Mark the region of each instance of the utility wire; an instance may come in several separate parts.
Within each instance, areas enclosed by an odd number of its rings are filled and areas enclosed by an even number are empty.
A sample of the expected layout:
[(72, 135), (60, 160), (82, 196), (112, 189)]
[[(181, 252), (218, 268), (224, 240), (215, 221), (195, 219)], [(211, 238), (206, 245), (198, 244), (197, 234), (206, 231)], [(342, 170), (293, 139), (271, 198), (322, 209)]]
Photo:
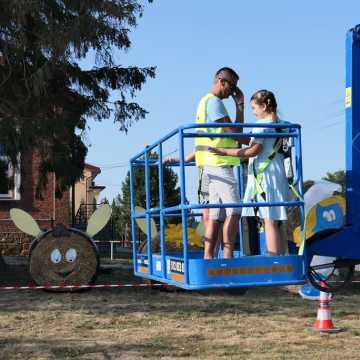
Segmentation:
[[(117, 164), (115, 163), (112, 165), (105, 166), (101, 166), (97, 165), (101, 168), (101, 171), (105, 171), (110, 170), (121, 168), (128, 167), (128, 163), (119, 163)], [(176, 149), (168, 153), (163, 156), (164, 158), (178, 151), (178, 149)]]
[(344, 123), (344, 121), (342, 120), (338, 121), (337, 121), (326, 126), (321, 127), (320, 129), (324, 129), (332, 127), (336, 125), (339, 125)]

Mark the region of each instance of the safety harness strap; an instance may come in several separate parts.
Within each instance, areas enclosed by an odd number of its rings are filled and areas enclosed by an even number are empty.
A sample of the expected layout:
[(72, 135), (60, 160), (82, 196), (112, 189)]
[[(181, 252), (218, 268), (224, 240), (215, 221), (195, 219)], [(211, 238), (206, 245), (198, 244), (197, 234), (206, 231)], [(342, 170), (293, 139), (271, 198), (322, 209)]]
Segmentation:
[(261, 185), (264, 174), (266, 170), (271, 163), (273, 159), (274, 159), (282, 144), (281, 138), (277, 138), (275, 142), (274, 147), (271, 153), (266, 160), (265, 160), (259, 164), (258, 171), (258, 173), (256, 169), (256, 161), (254, 158), (253, 165), (253, 169), (254, 179), (255, 185), (253, 191), (253, 200), (254, 202), (257, 194), (258, 194), (262, 197), (265, 202), (266, 198), (266, 195)]
[[(275, 142), (274, 147), (271, 153), (266, 160), (260, 163), (258, 167), (258, 172), (256, 169), (256, 163), (254, 158), (253, 165), (254, 184), (252, 200), (255, 203), (257, 195), (260, 195), (264, 202), (266, 199), (266, 194), (261, 184), (262, 184), (263, 177), (266, 170), (273, 160), (280, 149), (282, 145), (282, 138), (277, 138)], [(289, 182), (289, 187), (297, 199), (303, 199), (299, 193), (293, 184)], [(258, 207), (254, 207), (255, 216), (257, 217)]]

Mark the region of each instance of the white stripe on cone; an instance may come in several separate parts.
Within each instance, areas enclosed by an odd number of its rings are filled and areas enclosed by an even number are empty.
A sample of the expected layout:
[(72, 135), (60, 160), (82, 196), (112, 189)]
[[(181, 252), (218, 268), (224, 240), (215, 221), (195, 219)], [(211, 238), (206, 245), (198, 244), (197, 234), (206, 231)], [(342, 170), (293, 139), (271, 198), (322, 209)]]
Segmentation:
[(317, 314), (317, 320), (331, 320), (331, 315), (330, 310), (326, 309), (323, 309), (319, 308)]

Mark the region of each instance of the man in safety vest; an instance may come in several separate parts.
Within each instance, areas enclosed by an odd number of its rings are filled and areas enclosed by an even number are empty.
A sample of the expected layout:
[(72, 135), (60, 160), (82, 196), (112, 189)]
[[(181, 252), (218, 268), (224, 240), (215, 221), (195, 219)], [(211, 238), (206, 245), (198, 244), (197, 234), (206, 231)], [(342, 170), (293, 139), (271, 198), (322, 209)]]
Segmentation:
[[(240, 199), (237, 182), (234, 176), (233, 167), (240, 165), (240, 158), (231, 156), (220, 156), (209, 152), (209, 147), (230, 148), (237, 148), (240, 143), (245, 143), (249, 140), (241, 139), (215, 137), (195, 137), (195, 156), (196, 164), (208, 176), (209, 182), (209, 204), (218, 204), (239, 203)], [(233, 69), (225, 67), (218, 70), (215, 75), (213, 86), (210, 93), (203, 97), (200, 102), (197, 110), (196, 123), (202, 124), (211, 123), (231, 123), (228, 113), (222, 101), (222, 100), (231, 96), (235, 102), (236, 110), (236, 117), (235, 122), (243, 123), (244, 119), (244, 97), (242, 92), (237, 86), (239, 77)], [(206, 225), (205, 234), (205, 248), (204, 259), (210, 259), (214, 258), (215, 254), (216, 243), (220, 220), (222, 216), (221, 212), (226, 211), (226, 218), (224, 222), (223, 229), (224, 258), (232, 258), (235, 237), (236, 237), (240, 212), (240, 208), (228, 208), (224, 209), (216, 208), (211, 208), (209, 214), (209, 220)], [(241, 132), (238, 128), (224, 126), (216, 128), (197, 128), (198, 133), (219, 134), (229, 132)]]

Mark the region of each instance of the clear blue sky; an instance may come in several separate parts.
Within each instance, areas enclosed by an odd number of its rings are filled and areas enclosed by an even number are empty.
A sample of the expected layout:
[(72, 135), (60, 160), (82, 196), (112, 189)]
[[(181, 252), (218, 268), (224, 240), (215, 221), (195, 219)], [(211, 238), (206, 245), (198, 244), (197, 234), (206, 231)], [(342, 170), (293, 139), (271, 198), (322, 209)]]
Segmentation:
[[(222, 66), (230, 66), (240, 74), (240, 86), (245, 93), (246, 113), (246, 122), (254, 122), (248, 104), (250, 96), (257, 90), (265, 88), (273, 91), (277, 97), (281, 117), (285, 120), (301, 124), (303, 128), (303, 166), (305, 179), (319, 179), (329, 171), (344, 169), (345, 160), (344, 145), (344, 94), (345, 64), (344, 60), (345, 36), (347, 30), (360, 23), (360, 0), (337, 1), (333, 0), (303, 1), (278, 0), (274, 1), (225, 0), (216, 2), (209, 0), (186, 0), (180, 1), (156, 0), (151, 4), (146, 4), (143, 16), (131, 35), (132, 49), (126, 53), (116, 53), (117, 63), (122, 65), (157, 66), (157, 75), (155, 79), (149, 79), (135, 100), (150, 112), (146, 118), (131, 127), (127, 135), (118, 131), (118, 126), (109, 119), (101, 123), (89, 122), (90, 128), (86, 137), (90, 145), (87, 161), (102, 168), (102, 173), (96, 179), (97, 184), (107, 186), (102, 194), (110, 200), (119, 193), (128, 168), (126, 166), (129, 158), (179, 125), (193, 122), (197, 105), (200, 99), (211, 87), (213, 73)], [(192, 171), (189, 176), (190, 192), (196, 188), (196, 176)], [(234, 114), (233, 103), (227, 99), (226, 104), (230, 113)], [(166, 151), (174, 150), (178, 146), (170, 144)]]

